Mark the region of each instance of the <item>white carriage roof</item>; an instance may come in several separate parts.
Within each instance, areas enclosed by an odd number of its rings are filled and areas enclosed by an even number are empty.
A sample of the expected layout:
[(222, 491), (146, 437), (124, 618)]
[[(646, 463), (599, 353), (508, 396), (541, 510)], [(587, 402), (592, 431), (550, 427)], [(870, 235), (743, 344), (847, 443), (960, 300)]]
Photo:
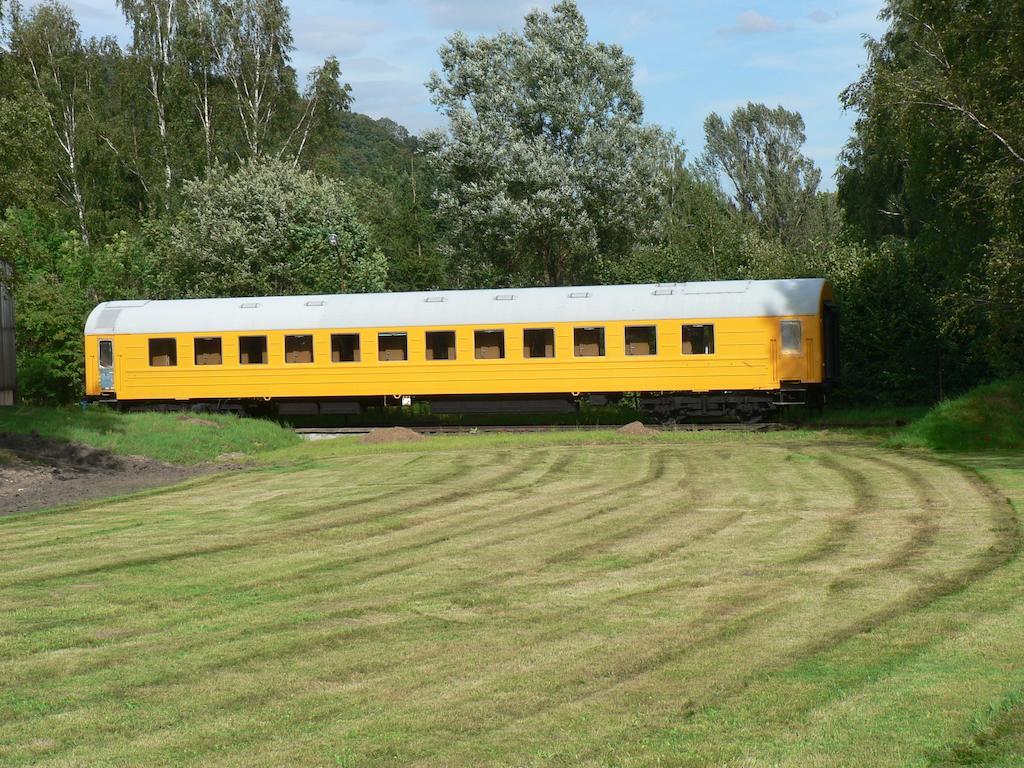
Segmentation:
[(757, 281), (729, 281), (634, 285), (566, 287), (303, 296), (107, 302), (97, 306), (87, 318), (86, 334), (199, 333), (229, 331), (290, 330), (294, 329), (484, 325), (570, 322), (594, 322), (772, 316), (817, 315), (825, 281), (819, 278)]

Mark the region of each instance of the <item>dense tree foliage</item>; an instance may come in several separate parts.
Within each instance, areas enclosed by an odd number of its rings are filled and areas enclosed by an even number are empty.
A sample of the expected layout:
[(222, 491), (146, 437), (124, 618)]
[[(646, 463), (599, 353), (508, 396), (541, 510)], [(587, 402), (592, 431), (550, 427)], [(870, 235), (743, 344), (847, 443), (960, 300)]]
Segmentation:
[(538, 284), (555, 285), (601, 279), (604, 265), (628, 257), (634, 247), (648, 239), (657, 220), (659, 176), (668, 139), (660, 129), (643, 123), (643, 103), (633, 84), (633, 61), (617, 46), (589, 42), (586, 23), (574, 2), (559, 2), (549, 13), (535, 9), (527, 15), (523, 34), (506, 33), (472, 40), (457, 32), (440, 51), (442, 69), (427, 82), (433, 101), (448, 120), (448, 131), (431, 137), (429, 159), (447, 181), (438, 194), (438, 215), (449, 228), (447, 248), (463, 285)]
[(763, 104), (748, 103), (734, 111), (727, 122), (714, 112), (704, 121), (706, 144), (699, 166), (712, 178), (726, 177), (732, 189), (732, 200), (740, 215), (757, 223), (764, 234), (791, 249), (800, 250), (829, 241), (837, 234), (839, 220), (831, 203), (832, 196), (818, 193), (821, 173), (813, 162), (800, 151), (806, 139), (802, 116), (780, 106), (772, 110)]
[(1006, 374), (1024, 369), (1024, 104), (1020, 98), (1024, 58), (1024, 8), (1020, 4), (970, 0), (953, 4), (931, 0), (890, 0), (884, 13), (891, 25), (881, 40), (868, 42), (869, 64), (862, 77), (842, 94), (845, 104), (859, 112), (855, 133), (844, 154), (839, 186), (840, 198), (854, 234), (874, 248), (908, 252), (900, 277), (909, 286), (926, 291), (928, 311), (924, 316), (897, 311), (891, 319), (890, 343), (909, 353), (925, 351), (911, 389), (935, 394), (940, 381), (956, 389), (974, 382), (987, 371)]
[(231, 175), (216, 167), (204, 179), (184, 184), (182, 207), (160, 237), (157, 262), (149, 269), (151, 285), (145, 294), (156, 296), (246, 296), (378, 291), (385, 289), (387, 265), (382, 254), (370, 246), (367, 228), (359, 221), (352, 201), (341, 182), (294, 169), (293, 164), (276, 160), (249, 160)]

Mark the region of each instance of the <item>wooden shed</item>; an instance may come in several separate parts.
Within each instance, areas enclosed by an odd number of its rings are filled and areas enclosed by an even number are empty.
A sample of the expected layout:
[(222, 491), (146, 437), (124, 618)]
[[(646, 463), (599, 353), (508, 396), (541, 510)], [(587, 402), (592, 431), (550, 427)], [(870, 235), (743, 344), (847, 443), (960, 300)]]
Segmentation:
[(6, 262), (0, 262), (0, 406), (9, 406), (14, 404), (16, 389), (16, 365), (15, 346), (14, 301), (11, 291), (12, 270), (10, 265)]

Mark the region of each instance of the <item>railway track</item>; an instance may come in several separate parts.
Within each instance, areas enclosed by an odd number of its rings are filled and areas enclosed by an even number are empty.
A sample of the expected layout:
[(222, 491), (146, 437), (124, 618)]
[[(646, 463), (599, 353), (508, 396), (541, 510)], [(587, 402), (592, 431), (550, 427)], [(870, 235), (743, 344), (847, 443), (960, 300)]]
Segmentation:
[[(390, 425), (347, 427), (307, 427), (295, 428), (295, 432), (307, 440), (329, 439), (366, 434), (376, 429), (400, 426), (425, 435), (447, 435), (501, 433), (572, 432), (609, 430), (616, 429), (623, 425), (586, 425), (486, 425), (464, 426), (454, 425), (435, 426), (413, 425)], [(725, 424), (717, 423), (699, 424), (695, 423), (666, 426), (660, 425), (645, 425), (649, 428), (662, 431), (731, 431), (756, 432), (790, 430), (794, 426), (770, 422), (754, 424)]]

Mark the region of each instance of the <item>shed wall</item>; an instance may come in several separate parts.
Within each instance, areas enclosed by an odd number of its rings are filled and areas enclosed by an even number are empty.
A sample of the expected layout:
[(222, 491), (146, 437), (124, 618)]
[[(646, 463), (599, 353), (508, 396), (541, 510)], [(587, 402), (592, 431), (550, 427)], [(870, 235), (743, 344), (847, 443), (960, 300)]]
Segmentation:
[(10, 265), (6, 262), (0, 262), (0, 406), (13, 405), (16, 391), (16, 366), (14, 312), (14, 300), (10, 290), (10, 284), (13, 272)]

